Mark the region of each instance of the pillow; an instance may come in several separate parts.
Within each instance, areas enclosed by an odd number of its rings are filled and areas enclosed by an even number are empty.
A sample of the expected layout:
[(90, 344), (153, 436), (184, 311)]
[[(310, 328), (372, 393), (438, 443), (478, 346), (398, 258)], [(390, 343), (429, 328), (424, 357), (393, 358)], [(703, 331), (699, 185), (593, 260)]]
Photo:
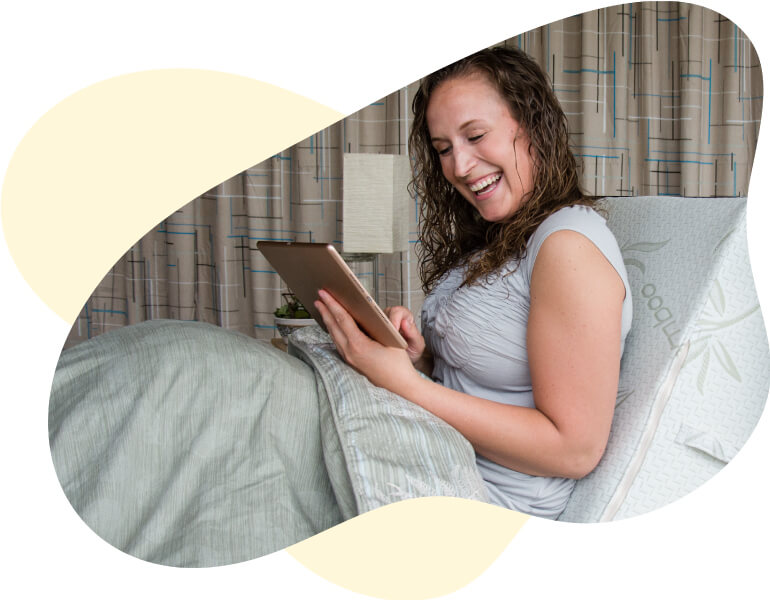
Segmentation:
[(476, 468), (475, 454), (469, 442), (458, 432), (442, 420), (418, 406), (384, 389), (375, 386), (342, 361), (328, 335), (317, 326), (303, 328), (290, 337), (289, 351), (312, 365), (323, 381), (328, 399), (328, 416), (333, 423), (334, 433), (322, 432), (323, 452), (333, 461), (343, 461), (350, 479), (346, 481), (331, 476), (338, 502), (345, 507), (354, 503), (359, 514), (395, 501), (424, 496), (449, 496), (488, 501), (486, 487)]
[(761, 414), (768, 393), (770, 368), (766, 337), (754, 289), (745, 243), (745, 198), (708, 198), (637, 197), (607, 199), (608, 224), (617, 239), (626, 263), (634, 304), (634, 318), (622, 361), (618, 396), (610, 438), (604, 457), (592, 473), (578, 482), (560, 520), (584, 522), (604, 521), (638, 515), (664, 505), (696, 488), (716, 473), (745, 442)]

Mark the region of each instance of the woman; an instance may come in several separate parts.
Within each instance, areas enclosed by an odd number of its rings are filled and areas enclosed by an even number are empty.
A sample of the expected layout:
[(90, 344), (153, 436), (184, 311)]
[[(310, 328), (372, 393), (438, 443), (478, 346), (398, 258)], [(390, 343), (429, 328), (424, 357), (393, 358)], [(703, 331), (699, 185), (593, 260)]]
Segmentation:
[(414, 99), (410, 150), (416, 162), (413, 186), (421, 198), (420, 273), (427, 296), (422, 310), (423, 337), (405, 307), (388, 308), (389, 317), (408, 343), (407, 351), (383, 347), (363, 334), (349, 315), (330, 295), (322, 291), (316, 304), (343, 359), (372, 381), (427, 409), (459, 430), (475, 447), (478, 466), (494, 502), (529, 514), (556, 518), (564, 508), (576, 480), (591, 472), (601, 458), (609, 435), (618, 384), (620, 358), (631, 321), (631, 297), (622, 257), (612, 233), (579, 188), (575, 160), (569, 149), (566, 119), (543, 72), (524, 52), (514, 49), (497, 48), (481, 51), (426, 77)]

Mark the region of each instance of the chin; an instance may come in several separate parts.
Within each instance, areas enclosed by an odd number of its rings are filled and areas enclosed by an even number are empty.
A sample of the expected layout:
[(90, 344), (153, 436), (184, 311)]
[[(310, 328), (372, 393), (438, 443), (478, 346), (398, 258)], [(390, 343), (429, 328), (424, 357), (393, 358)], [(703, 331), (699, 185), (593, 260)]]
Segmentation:
[(492, 223), (498, 223), (507, 221), (512, 218), (516, 211), (504, 214), (478, 211), (481, 218), (485, 221)]

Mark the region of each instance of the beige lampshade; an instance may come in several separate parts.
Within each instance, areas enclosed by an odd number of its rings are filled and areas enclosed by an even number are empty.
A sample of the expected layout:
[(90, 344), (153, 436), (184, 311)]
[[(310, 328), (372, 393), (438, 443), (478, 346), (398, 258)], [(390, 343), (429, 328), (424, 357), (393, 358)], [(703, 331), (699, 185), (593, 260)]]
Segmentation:
[(408, 250), (409, 211), (413, 204), (407, 189), (411, 174), (408, 157), (404, 155), (345, 153), (343, 159), (343, 253), (390, 253)]

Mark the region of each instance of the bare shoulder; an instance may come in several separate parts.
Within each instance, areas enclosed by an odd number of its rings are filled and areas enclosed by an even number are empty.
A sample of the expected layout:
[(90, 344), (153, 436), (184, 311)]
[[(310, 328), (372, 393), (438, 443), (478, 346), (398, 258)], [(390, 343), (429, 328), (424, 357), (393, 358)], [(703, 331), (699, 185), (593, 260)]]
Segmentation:
[(531, 281), (532, 301), (547, 299), (551, 301), (565, 300), (573, 303), (583, 301), (593, 304), (600, 300), (612, 302), (622, 301), (625, 296), (625, 287), (620, 276), (611, 263), (589, 238), (578, 232), (570, 230), (560, 230), (549, 235), (543, 243), (536, 258)]

